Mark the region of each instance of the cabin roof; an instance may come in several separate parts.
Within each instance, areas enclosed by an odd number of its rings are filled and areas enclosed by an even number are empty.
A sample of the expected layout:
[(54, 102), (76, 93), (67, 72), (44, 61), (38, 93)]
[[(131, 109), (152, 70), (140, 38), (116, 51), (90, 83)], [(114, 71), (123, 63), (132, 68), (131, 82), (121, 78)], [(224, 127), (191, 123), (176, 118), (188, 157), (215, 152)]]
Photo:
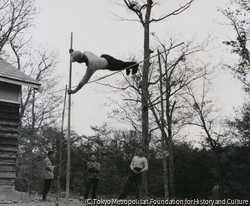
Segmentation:
[(0, 59), (0, 81), (14, 84), (27, 86), (32, 87), (36, 89), (38, 89), (41, 85), (40, 83), (27, 75), (10, 64), (1, 58)]

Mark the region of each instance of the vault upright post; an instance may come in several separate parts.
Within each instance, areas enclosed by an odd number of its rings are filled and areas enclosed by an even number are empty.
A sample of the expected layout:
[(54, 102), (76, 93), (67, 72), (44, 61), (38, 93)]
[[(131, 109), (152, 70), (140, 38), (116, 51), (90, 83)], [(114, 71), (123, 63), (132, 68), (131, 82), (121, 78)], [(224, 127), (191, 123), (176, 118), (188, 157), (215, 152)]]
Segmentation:
[[(67, 150), (67, 167), (66, 184), (66, 206), (69, 206), (69, 196), (70, 178), (70, 158), (71, 146), (70, 139), (71, 141), (70, 135), (70, 131), (71, 109), (71, 94), (69, 94), (68, 103), (68, 133)], [(72, 68), (72, 63), (70, 60), (69, 77), (69, 90), (71, 90), (71, 86)], [(70, 49), (72, 49), (73, 39), (73, 33), (71, 33), (71, 38)]]

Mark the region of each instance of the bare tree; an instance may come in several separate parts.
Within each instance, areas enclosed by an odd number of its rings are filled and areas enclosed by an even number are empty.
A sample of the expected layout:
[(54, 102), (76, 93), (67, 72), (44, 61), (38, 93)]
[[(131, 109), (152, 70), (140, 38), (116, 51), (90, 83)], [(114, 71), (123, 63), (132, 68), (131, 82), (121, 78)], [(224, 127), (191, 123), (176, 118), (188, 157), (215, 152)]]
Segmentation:
[(205, 135), (204, 146), (212, 149), (217, 158), (218, 171), (220, 183), (222, 186), (225, 172), (222, 162), (223, 144), (225, 143), (224, 132), (217, 132), (218, 124), (219, 126), (218, 120), (220, 115), (217, 109), (215, 109), (214, 102), (208, 99), (209, 89), (205, 80), (204, 79), (202, 90), (199, 96), (191, 85), (187, 87), (186, 92), (187, 90), (187, 96), (183, 97), (190, 110), (189, 111), (191, 117), (186, 123), (190, 125), (194, 125), (200, 127), (204, 131)]
[(0, 17), (1, 15), (0, 22), (0, 54), (1, 54), (5, 45), (13, 41), (17, 38), (23, 35), (23, 34), (28, 28), (32, 26), (32, 22), (35, 17), (37, 13), (36, 8), (34, 4), (34, 0), (22, 0), (18, 1), (12, 0), (1, 0), (0, 3)]
[[(168, 50), (164, 44), (161, 45), (165, 52), (161, 53), (158, 50), (158, 55), (159, 73), (152, 74), (150, 83), (151, 87), (150, 92), (150, 110), (151, 110), (158, 128), (161, 132), (162, 144), (162, 153), (165, 154), (167, 149), (167, 153), (169, 156), (169, 168), (164, 168), (166, 171), (169, 169), (169, 193), (171, 197), (175, 197), (174, 157), (173, 144), (174, 138), (184, 126), (184, 120), (190, 118), (185, 111), (185, 104), (182, 100), (182, 98), (185, 94), (185, 88), (207, 74), (206, 66), (202, 65), (196, 65), (192, 63), (192, 55), (200, 51), (204, 50), (205, 45), (194, 46), (190, 43), (180, 50), (177, 58), (176, 59), (177, 54), (173, 55), (170, 49), (174, 46), (172, 42)], [(168, 177), (166, 172), (164, 179)], [(165, 161), (162, 166), (166, 167)], [(168, 188), (167, 184), (164, 188)], [(167, 191), (165, 195), (167, 199)]]
[[(149, 72), (148, 104), (149, 110), (149, 140), (154, 148), (153, 142), (161, 142), (164, 173), (164, 180), (165, 196), (166, 198), (175, 196), (174, 173), (174, 161), (173, 142), (175, 137), (185, 125), (184, 119), (190, 118), (189, 114), (186, 110), (186, 106), (181, 97), (186, 95), (185, 87), (195, 82), (208, 73), (206, 66), (197, 64), (198, 62), (194, 54), (198, 52), (203, 51), (207, 44), (208, 43), (196, 45), (196, 44), (190, 42), (184, 46), (178, 47), (174, 51), (170, 50), (175, 46), (171, 41), (169, 47), (166, 47), (165, 44), (160, 44), (162, 52), (158, 52), (158, 59), (152, 57)], [(124, 104), (116, 102), (118, 109), (113, 111), (113, 117), (116, 117), (123, 121), (126, 120), (133, 125), (134, 129), (141, 132), (142, 128), (141, 124), (142, 120), (141, 115), (141, 98), (142, 94), (141, 85), (141, 81), (142, 75), (140, 71), (132, 78), (126, 78), (126, 77), (122, 88), (121, 86), (117, 87), (110, 85), (113, 89), (120, 90), (124, 100)], [(169, 157), (169, 168), (166, 163), (167, 157)], [(160, 141), (158, 136), (161, 136)]]
[[(58, 93), (53, 93), (54, 89), (57, 85), (60, 80), (59, 75), (55, 78), (53, 74), (57, 61), (55, 61), (57, 54), (48, 50), (44, 51), (41, 50), (33, 51), (31, 57), (30, 54), (26, 55), (23, 50), (17, 50), (17, 57), (20, 61), (21, 70), (30, 76), (35, 79), (43, 85), (43, 91), (39, 92), (33, 89), (28, 87), (24, 87), (22, 91), (23, 95), (22, 94), (20, 113), (21, 122), (20, 129), (19, 145), (20, 147), (19, 153), (24, 159), (26, 154), (29, 161), (25, 162), (28, 164), (28, 171), (27, 188), (30, 193), (32, 183), (33, 160), (33, 154), (39, 144), (40, 144), (42, 136), (41, 135), (44, 128), (50, 127), (57, 126), (57, 120), (61, 115), (62, 110), (61, 105), (62, 101), (62, 96)], [(21, 148), (26, 148), (25, 153)], [(25, 47), (22, 48), (25, 50)]]
[[(141, 106), (142, 124), (142, 143), (144, 147), (146, 152), (146, 156), (148, 156), (149, 140), (149, 121), (148, 117), (149, 101), (149, 94), (148, 90), (149, 86), (149, 70), (150, 64), (149, 60), (151, 52), (150, 47), (150, 24), (154, 22), (158, 22), (163, 20), (169, 17), (180, 14), (188, 8), (194, 0), (187, 1), (187, 3), (181, 6), (168, 14), (166, 14), (156, 18), (151, 18), (151, 13), (154, 6), (157, 5), (157, 2), (154, 3), (152, 0), (146, 0), (140, 5), (139, 1), (123, 0), (129, 10), (133, 12), (138, 18), (144, 30), (144, 59), (142, 76), (141, 89), (142, 93), (141, 97), (141, 101), (142, 107)], [(146, 174), (143, 174), (143, 196), (147, 196), (147, 187)]]
[(226, 9), (220, 9), (220, 12), (226, 16), (235, 32), (235, 39), (227, 40), (222, 43), (231, 47), (231, 53), (239, 55), (239, 62), (235, 63), (234, 65), (230, 65), (226, 64), (225, 66), (232, 71), (234, 76), (240, 80), (244, 85), (244, 89), (248, 92), (250, 91), (249, 74), (250, 63), (249, 42), (248, 44), (249, 38), (249, 17), (250, 4), (248, 0), (231, 0), (230, 5), (227, 6)]
[(19, 156), (25, 152), (29, 161), (26, 162), (27, 166), (28, 179), (27, 190), (30, 192), (32, 180), (33, 156), (34, 150), (41, 139), (42, 129), (46, 127), (56, 125), (57, 118), (61, 117), (61, 107), (60, 107), (62, 100), (60, 93), (52, 93), (60, 80), (60, 76), (59, 75), (55, 78), (53, 74), (57, 63), (57, 53), (48, 49), (42, 49), (32, 43), (31, 38), (26, 34), (29, 28), (33, 26), (33, 20), (37, 13), (34, 0), (22, 0), (18, 1), (12, 0), (2, 0), (0, 3), (0, 53), (2, 58), (6, 58), (12, 64), (29, 76), (41, 83), (44, 87), (44, 91), (40, 93), (32, 88), (23, 87), (20, 112), (21, 125), (19, 127), (20, 131), (19, 142), (20, 145)]

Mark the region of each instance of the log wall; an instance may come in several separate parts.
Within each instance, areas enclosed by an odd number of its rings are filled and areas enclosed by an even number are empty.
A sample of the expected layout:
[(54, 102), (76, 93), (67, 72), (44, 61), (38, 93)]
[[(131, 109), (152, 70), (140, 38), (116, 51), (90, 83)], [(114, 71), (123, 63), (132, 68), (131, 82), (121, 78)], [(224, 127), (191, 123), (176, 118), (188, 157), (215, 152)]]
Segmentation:
[(18, 143), (19, 131), (18, 126), (19, 128), (19, 105), (17, 104), (12, 104), (0, 102), (0, 187), (3, 186), (15, 187), (16, 171), (16, 162)]

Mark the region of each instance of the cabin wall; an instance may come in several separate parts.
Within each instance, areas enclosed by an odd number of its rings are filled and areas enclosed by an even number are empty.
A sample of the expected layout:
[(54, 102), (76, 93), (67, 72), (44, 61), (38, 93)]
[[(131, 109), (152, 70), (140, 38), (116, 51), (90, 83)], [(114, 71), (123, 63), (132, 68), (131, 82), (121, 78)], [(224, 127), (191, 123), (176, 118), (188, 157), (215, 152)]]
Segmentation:
[(4, 186), (4, 187), (15, 188), (16, 170), (16, 162), (18, 146), (19, 128), (19, 121), (20, 123), (19, 114), (19, 104), (13, 104), (2, 102), (0, 102), (0, 188)]

